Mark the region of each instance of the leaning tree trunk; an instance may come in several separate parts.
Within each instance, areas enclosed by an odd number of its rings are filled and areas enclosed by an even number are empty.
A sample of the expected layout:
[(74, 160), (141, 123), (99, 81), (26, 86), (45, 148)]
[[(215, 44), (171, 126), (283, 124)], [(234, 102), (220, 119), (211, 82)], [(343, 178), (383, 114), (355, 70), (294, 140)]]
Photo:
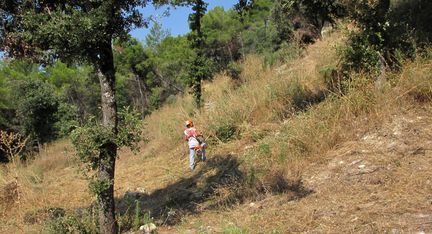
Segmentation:
[[(110, 143), (103, 145), (100, 150), (100, 158), (97, 175), (98, 183), (105, 186), (101, 186), (102, 189), (97, 196), (97, 200), (99, 207), (99, 220), (100, 232), (104, 234), (113, 234), (118, 232), (118, 226), (115, 217), (114, 185), (115, 163), (117, 152), (117, 146), (115, 142), (110, 142)], [(99, 77), (101, 89), (101, 94), (103, 125), (107, 127), (116, 135), (117, 133), (117, 110), (115, 96), (115, 74), (111, 44), (109, 43), (101, 54), (99, 62)]]

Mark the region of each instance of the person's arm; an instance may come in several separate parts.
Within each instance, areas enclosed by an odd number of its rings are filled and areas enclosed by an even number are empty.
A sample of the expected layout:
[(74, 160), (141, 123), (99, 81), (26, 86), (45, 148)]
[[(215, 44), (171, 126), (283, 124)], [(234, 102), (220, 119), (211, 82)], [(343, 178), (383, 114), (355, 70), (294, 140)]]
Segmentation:
[(184, 132), (184, 136), (183, 137), (185, 141), (188, 141), (189, 139), (189, 137), (186, 130)]

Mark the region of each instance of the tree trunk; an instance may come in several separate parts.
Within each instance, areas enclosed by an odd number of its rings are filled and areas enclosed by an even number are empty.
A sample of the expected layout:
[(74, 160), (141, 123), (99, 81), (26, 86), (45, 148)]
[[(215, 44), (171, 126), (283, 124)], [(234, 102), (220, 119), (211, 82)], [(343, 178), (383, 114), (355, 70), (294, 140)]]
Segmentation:
[[(117, 145), (113, 141), (101, 147), (100, 152), (100, 158), (97, 175), (98, 183), (100, 183), (102, 189), (98, 195), (97, 200), (99, 207), (99, 219), (100, 233), (105, 234), (113, 234), (118, 233), (118, 226), (115, 217), (114, 185), (115, 163), (117, 152)], [(115, 74), (111, 44), (110, 42), (101, 54), (99, 62), (99, 77), (101, 90), (101, 94), (103, 125), (109, 128), (116, 136), (117, 132), (117, 110), (115, 96)]]
[(135, 77), (136, 82), (137, 82), (140, 95), (139, 107), (141, 108), (141, 116), (144, 117), (145, 115), (145, 107), (147, 106), (147, 102), (146, 99), (147, 99), (144, 95), (141, 85), (141, 81), (139, 76), (137, 74)]
[(202, 87), (201, 82), (202, 80), (200, 76), (196, 77), (195, 78), (195, 82), (192, 88), (193, 88), (194, 95), (195, 99), (195, 103), (198, 110), (200, 110), (202, 106)]

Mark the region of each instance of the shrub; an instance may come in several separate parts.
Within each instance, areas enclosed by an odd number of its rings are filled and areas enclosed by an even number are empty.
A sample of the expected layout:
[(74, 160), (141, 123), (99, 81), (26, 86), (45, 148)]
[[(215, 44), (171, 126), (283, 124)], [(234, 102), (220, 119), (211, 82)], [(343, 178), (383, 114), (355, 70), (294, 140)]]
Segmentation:
[(21, 128), (24, 135), (29, 135), (41, 144), (53, 139), (56, 136), (55, 131), (56, 116), (59, 106), (59, 102), (54, 93), (54, 89), (47, 83), (37, 80), (27, 80), (25, 81), (20, 81), (16, 87), (15, 98), (17, 101), (17, 113)]
[(233, 125), (228, 123), (224, 123), (220, 125), (214, 125), (210, 127), (215, 131), (215, 136), (221, 141), (226, 143), (227, 142), (234, 138), (237, 132), (237, 130), (236, 126)]
[(75, 105), (71, 105), (66, 103), (61, 102), (59, 105), (58, 111), (56, 114), (56, 119), (58, 120), (55, 124), (55, 126), (57, 133), (59, 137), (64, 137), (69, 136), (70, 133), (78, 126), (79, 126), (79, 116), (78, 109)]
[(151, 95), (149, 98), (149, 109), (152, 111), (158, 109), (161, 105), (163, 100), (162, 99), (163, 88), (159, 87), (156, 87), (151, 90)]
[(380, 59), (385, 61), (384, 65), (394, 69), (399, 69), (405, 57), (411, 59), (415, 57), (417, 50), (422, 49), (430, 43), (432, 38), (432, 28), (430, 24), (432, 17), (430, 13), (432, 6), (430, 1), (417, 0), (409, 1), (372, 1), (363, 0), (359, 1), (346, 1), (351, 17), (356, 21), (359, 31), (351, 34), (348, 41), (348, 46), (344, 53), (344, 70), (364, 71), (368, 72), (376, 70), (380, 64)]
[[(108, 145), (119, 148), (123, 147), (127, 147), (134, 151), (138, 151), (138, 144), (141, 140), (142, 130), (140, 119), (140, 113), (126, 109), (119, 111), (118, 130), (116, 134), (108, 127), (101, 124), (93, 118), (88, 121), (84, 126), (76, 128), (71, 134), (71, 139), (76, 151), (76, 157), (80, 160), (87, 171), (96, 170), (100, 164), (101, 161), (106, 160), (106, 154), (100, 154), (101, 150)], [(111, 186), (112, 180), (98, 180), (96, 175), (92, 172), (92, 176), (88, 176), (89, 182), (89, 188), (93, 195), (97, 196), (108, 187)]]
[(377, 72), (379, 68), (380, 63), (379, 58), (378, 47), (371, 44), (368, 40), (368, 36), (364, 34), (355, 32), (349, 35), (348, 43), (343, 52), (343, 59), (342, 68), (344, 72), (353, 71), (358, 72), (362, 71), (371, 72)]
[(8, 160), (14, 162), (18, 158), (25, 147), (28, 139), (28, 137), (26, 138), (20, 134), (19, 133), (9, 132), (4, 131), (0, 130), (0, 150), (4, 152), (6, 155)]
[(241, 234), (246, 233), (243, 230), (234, 224), (232, 223), (230, 223), (226, 225), (223, 228), (222, 233), (225, 234)]
[(235, 81), (236, 81), (240, 80), (240, 76), (242, 72), (243, 69), (239, 64), (235, 63), (229, 63), (227, 67), (227, 72), (230, 77)]
[(62, 217), (53, 218), (48, 221), (44, 227), (42, 233), (53, 234), (79, 233), (84, 234), (97, 233), (98, 227), (97, 229), (97, 224), (95, 218), (90, 214), (86, 214), (82, 216), (79, 216), (75, 214), (69, 214)]

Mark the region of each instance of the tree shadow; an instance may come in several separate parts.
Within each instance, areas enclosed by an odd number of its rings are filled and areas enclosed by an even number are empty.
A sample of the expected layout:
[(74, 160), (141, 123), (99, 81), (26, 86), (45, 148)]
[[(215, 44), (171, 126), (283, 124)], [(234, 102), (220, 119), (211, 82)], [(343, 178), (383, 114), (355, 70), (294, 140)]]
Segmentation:
[(301, 181), (293, 183), (281, 175), (275, 175), (270, 183), (263, 186), (255, 182), (251, 182), (251, 176), (240, 170), (240, 164), (236, 157), (229, 155), (216, 155), (204, 162), (201, 162), (195, 170), (189, 177), (182, 178), (164, 188), (157, 190), (150, 194), (142, 192), (128, 192), (121, 198), (117, 200), (117, 209), (120, 215), (135, 215), (137, 203), (141, 211), (148, 211), (157, 223), (159, 225), (165, 225), (170, 226), (178, 224), (185, 215), (197, 214), (210, 209), (215, 209), (222, 206), (227, 207), (253, 197), (257, 198), (257, 194), (265, 194), (290, 193), (292, 199), (300, 199), (312, 193), (313, 191), (304, 187)]
[[(172, 226), (180, 223), (184, 216), (198, 214), (207, 210), (217, 209), (221, 207), (228, 207), (248, 201), (258, 201), (270, 194), (284, 194), (288, 200), (299, 200), (314, 192), (314, 191), (305, 187), (300, 179), (288, 179), (285, 174), (279, 171), (271, 171), (261, 180), (256, 178), (254, 169), (243, 168), (237, 158), (231, 155), (215, 155), (204, 162), (200, 162), (195, 171), (167, 186), (152, 193), (127, 191), (122, 198), (116, 198), (117, 218), (122, 233), (128, 231), (150, 221), (159, 226)], [(38, 210), (27, 214), (23, 222), (32, 224), (47, 222), (49, 227), (66, 229), (74, 228), (91, 232), (97, 229), (97, 206), (94, 202), (91, 206), (75, 209), (71, 215), (61, 208), (51, 208)]]

